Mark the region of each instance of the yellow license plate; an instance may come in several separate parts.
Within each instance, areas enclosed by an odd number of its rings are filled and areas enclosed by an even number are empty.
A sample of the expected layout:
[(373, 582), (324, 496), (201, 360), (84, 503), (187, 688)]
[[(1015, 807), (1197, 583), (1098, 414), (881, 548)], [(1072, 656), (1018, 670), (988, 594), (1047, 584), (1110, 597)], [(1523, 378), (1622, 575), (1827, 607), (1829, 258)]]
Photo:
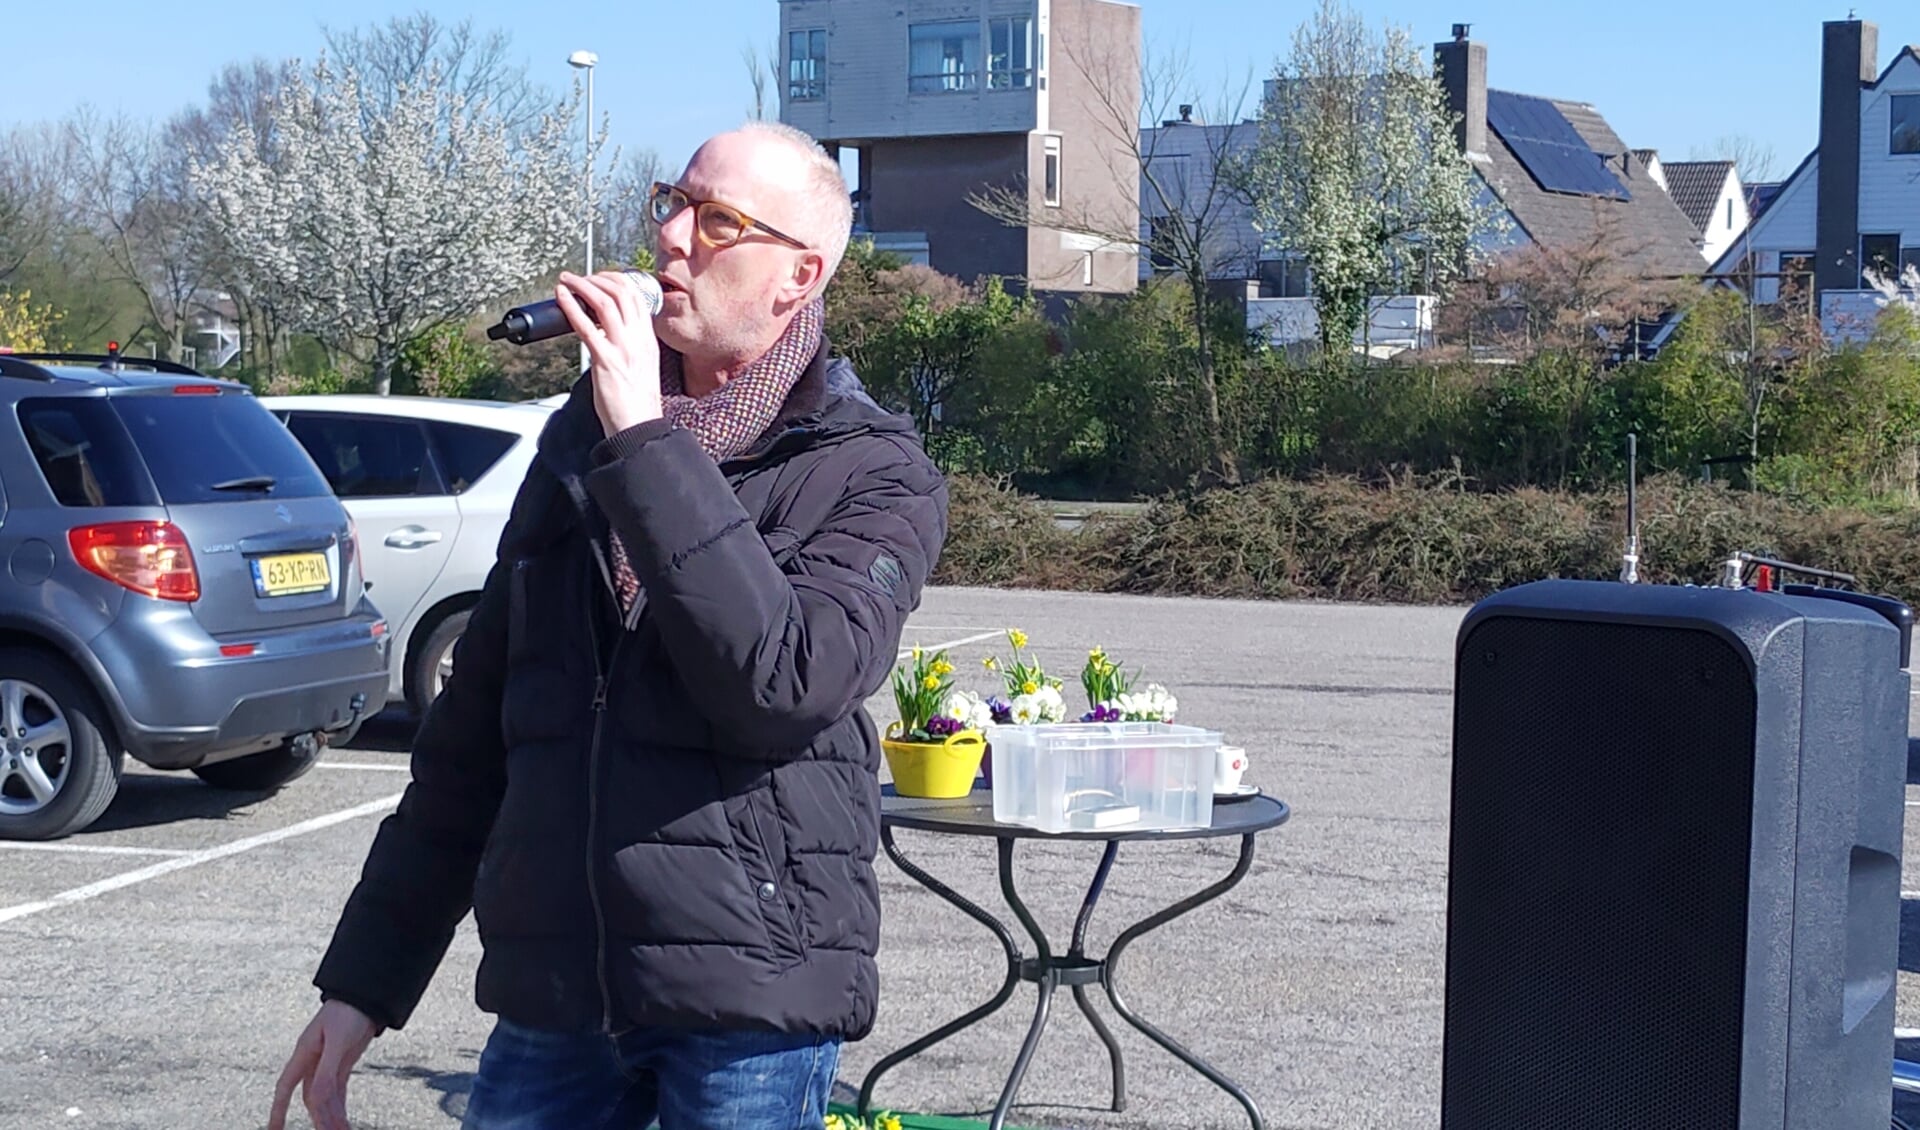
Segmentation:
[(292, 595), (326, 590), (331, 582), (329, 561), (324, 553), (311, 553), (269, 556), (257, 559), (252, 563), (257, 592), (262, 596), (269, 597)]

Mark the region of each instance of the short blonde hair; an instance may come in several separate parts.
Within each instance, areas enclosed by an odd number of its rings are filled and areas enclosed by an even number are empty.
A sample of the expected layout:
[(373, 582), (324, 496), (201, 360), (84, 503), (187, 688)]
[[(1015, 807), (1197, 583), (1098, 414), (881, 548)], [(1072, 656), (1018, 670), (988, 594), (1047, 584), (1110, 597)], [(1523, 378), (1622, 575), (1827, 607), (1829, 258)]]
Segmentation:
[(800, 155), (804, 166), (796, 233), (822, 254), (825, 261), (823, 283), (833, 275), (842, 260), (850, 235), (853, 215), (850, 193), (840, 166), (810, 134), (785, 123), (769, 120), (750, 120), (741, 126), (739, 132), (770, 137), (783, 142)]

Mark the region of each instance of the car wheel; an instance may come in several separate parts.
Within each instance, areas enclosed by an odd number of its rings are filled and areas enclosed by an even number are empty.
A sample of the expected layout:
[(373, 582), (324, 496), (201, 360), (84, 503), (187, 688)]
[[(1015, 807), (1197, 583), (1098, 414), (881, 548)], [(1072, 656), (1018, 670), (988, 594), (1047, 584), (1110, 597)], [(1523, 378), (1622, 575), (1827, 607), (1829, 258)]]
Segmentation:
[(310, 735), (299, 735), (270, 750), (242, 757), (196, 767), (192, 770), (202, 781), (217, 788), (250, 791), (262, 791), (276, 789), (306, 774), (318, 761), (323, 747)]
[(449, 614), (438, 622), (422, 644), (415, 649), (406, 683), (409, 704), (416, 717), (423, 718), (434, 699), (438, 696), (452, 672), (454, 649), (470, 618), (470, 610), (461, 610)]
[(91, 825), (106, 810), (116, 793), (124, 759), (96, 696), (67, 663), (46, 653), (23, 649), (0, 650), (0, 766), (0, 839), (41, 840), (63, 837)]

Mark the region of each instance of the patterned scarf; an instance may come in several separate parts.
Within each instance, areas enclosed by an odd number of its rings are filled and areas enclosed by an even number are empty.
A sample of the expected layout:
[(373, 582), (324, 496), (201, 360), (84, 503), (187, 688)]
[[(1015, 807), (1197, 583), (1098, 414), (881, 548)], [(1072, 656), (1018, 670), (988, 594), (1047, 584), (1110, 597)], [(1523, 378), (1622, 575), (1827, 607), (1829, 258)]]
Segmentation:
[[(686, 394), (680, 353), (661, 346), (661, 383), (664, 417), (673, 427), (689, 430), (704, 451), (718, 463), (743, 453), (769, 428), (819, 348), (823, 332), (824, 300), (816, 298), (798, 312), (782, 335), (762, 357), (709, 394), (699, 397)], [(612, 536), (615, 582), (623, 610), (630, 611), (641, 587), (617, 532)]]

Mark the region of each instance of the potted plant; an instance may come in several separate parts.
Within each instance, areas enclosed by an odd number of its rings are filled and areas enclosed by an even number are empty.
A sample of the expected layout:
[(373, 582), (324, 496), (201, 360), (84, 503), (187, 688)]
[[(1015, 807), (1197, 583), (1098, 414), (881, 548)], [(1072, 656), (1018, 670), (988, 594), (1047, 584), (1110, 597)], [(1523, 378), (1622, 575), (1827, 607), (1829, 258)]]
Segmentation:
[(982, 662), (984, 666), (1002, 677), (1007, 698), (991, 697), (988, 701), (994, 724), (1024, 725), (1066, 721), (1066, 704), (1061, 694), (1062, 680), (1047, 675), (1040, 663), (1027, 652), (1028, 636), (1019, 628), (1009, 628), (1006, 634), (1012, 649), (1012, 658), (1004, 663), (991, 655)]
[(951, 676), (954, 669), (943, 650), (930, 655), (915, 646), (908, 662), (895, 669), (891, 683), (899, 718), (889, 724), (881, 743), (898, 795), (931, 798), (960, 798), (971, 791), (985, 748), (984, 737), (970, 725), (972, 717), (955, 717), (946, 710), (953, 693)]
[(1136, 693), (1132, 688), (1139, 676), (1138, 670), (1130, 676), (1097, 645), (1090, 653), (1080, 676), (1090, 709), (1080, 719), (1086, 722), (1154, 721), (1172, 723), (1178, 706), (1177, 699), (1162, 684), (1150, 683)]

